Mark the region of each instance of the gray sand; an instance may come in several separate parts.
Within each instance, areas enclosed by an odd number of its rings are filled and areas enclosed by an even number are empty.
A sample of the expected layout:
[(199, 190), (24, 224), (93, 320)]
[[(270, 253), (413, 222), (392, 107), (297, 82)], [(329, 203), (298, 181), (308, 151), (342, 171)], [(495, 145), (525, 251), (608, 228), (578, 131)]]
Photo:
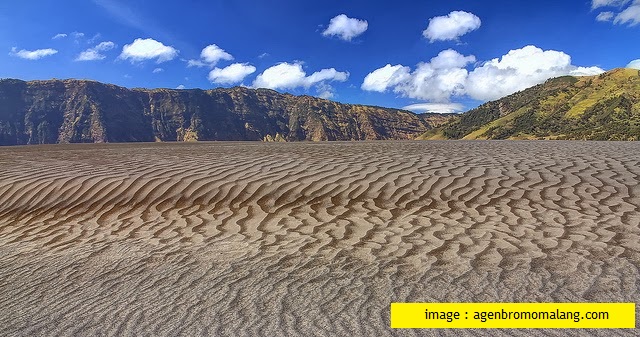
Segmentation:
[(70, 145), (0, 148), (0, 335), (7, 336), (443, 336), (638, 336), (639, 330), (393, 330), (388, 327), (390, 302), (640, 302), (640, 143), (598, 142), (496, 142), (420, 142), (300, 143), (283, 144), (241, 143)]

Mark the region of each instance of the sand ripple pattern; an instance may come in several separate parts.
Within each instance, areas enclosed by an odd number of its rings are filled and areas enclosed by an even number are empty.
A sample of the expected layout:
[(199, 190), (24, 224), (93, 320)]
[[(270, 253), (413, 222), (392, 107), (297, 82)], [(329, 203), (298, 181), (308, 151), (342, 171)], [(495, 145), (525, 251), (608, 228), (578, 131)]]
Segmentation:
[(399, 301), (552, 302), (640, 302), (640, 143), (562, 142), (394, 142), (266, 144), (242, 143), (69, 145), (0, 148), (0, 336), (467, 336), (496, 335), (525, 336), (637, 336), (638, 330), (410, 330), (394, 331), (389, 328), (389, 302)]

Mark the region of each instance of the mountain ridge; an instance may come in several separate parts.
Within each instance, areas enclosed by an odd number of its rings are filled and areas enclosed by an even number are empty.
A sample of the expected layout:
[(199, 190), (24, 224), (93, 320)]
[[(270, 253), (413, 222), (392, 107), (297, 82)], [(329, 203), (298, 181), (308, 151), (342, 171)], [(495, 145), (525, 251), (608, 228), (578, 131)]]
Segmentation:
[(436, 128), (429, 130), (417, 139), (555, 139), (578, 140), (640, 140), (640, 70), (625, 68), (617, 68), (599, 75), (578, 77), (564, 76), (550, 79), (543, 83), (491, 102), (487, 102)]
[(223, 140), (284, 141), (360, 140), (412, 139), (430, 129), (445, 122), (448, 116), (433, 114), (416, 114), (410, 111), (372, 106), (340, 103), (306, 95), (296, 96), (267, 89), (252, 89), (241, 87), (207, 89), (127, 88), (91, 80), (63, 79), (25, 81), (14, 79), (1, 79), (0, 84), (0, 145), (103, 142), (131, 142)]

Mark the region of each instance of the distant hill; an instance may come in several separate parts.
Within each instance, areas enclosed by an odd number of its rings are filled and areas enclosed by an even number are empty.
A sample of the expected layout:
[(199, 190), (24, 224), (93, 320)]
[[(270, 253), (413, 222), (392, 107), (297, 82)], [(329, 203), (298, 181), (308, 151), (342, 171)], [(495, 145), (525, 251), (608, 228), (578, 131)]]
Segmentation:
[(492, 102), (487, 103), (465, 113), (440, 127), (429, 131), (419, 137), (419, 139), (562, 139), (585, 140), (640, 140), (640, 71), (633, 69), (616, 69), (596, 76), (582, 77), (567, 76), (551, 79), (544, 83)]
[(238, 87), (212, 90), (130, 89), (92, 81), (71, 80), (24, 81), (4, 78), (0, 83), (0, 145), (103, 142), (134, 142), (220, 140), (288, 141), (411, 139), (446, 121), (447, 117), (436, 114), (418, 115), (408, 111), (360, 105), (342, 104), (314, 97), (283, 94), (270, 90)]

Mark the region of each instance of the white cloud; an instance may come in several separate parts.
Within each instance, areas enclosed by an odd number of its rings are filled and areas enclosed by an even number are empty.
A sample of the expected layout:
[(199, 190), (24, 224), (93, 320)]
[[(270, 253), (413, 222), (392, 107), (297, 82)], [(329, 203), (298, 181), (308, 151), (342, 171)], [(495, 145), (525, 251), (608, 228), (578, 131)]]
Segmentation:
[(616, 12), (609, 11), (600, 13), (596, 18), (597, 21), (613, 21), (614, 24), (627, 24), (630, 26), (634, 26), (640, 23), (640, 0), (592, 0), (592, 9), (603, 7), (617, 7), (618, 11)]
[(595, 66), (591, 66), (593, 67), (576, 67), (568, 73), (570, 74), (568, 75), (575, 76), (592, 76), (601, 74), (605, 72), (602, 68)]
[(551, 50), (546, 51), (534, 46), (527, 46), (520, 49), (512, 50), (502, 57), (493, 59), (476, 66), (469, 72), (466, 67), (475, 62), (475, 56), (465, 56), (451, 49), (443, 51), (428, 62), (419, 63), (414, 71), (410, 73), (410, 68), (400, 65), (393, 66), (388, 65), (372, 72), (366, 77), (362, 85), (362, 90), (377, 91), (385, 91), (389, 89), (404, 96), (441, 103), (448, 102), (452, 96), (466, 96), (483, 101), (493, 100), (513, 93), (543, 82), (550, 78), (565, 75), (583, 76), (600, 74), (605, 71), (598, 67), (579, 67), (572, 65), (570, 56), (562, 52)]
[(331, 91), (323, 91), (318, 94), (319, 99), (320, 98), (325, 99), (331, 99), (334, 95), (335, 94)]
[(464, 107), (461, 103), (419, 103), (418, 104), (414, 104), (403, 107), (402, 109), (412, 111), (418, 113), (443, 113), (441, 114), (450, 113), (458, 113), (463, 111)]
[(475, 99), (484, 100), (493, 100), (541, 83), (550, 78), (573, 73), (577, 75), (601, 73), (605, 71), (597, 67), (581, 68), (571, 65), (571, 56), (559, 51), (549, 50), (545, 51), (535, 46), (527, 46), (523, 48), (510, 51), (499, 59), (495, 58), (474, 69), (469, 75), (466, 86), (467, 94)]
[(253, 83), (253, 87), (276, 89), (293, 89), (299, 87), (309, 88), (310, 86), (327, 81), (338, 81), (343, 82), (347, 80), (349, 73), (336, 71), (334, 68), (324, 69), (307, 76), (300, 62), (291, 64), (286, 62), (278, 64), (267, 69), (257, 77)]
[(182, 85), (179, 85), (175, 88), (180, 90), (185, 89), (185, 86), (181, 84)]
[(345, 41), (350, 41), (354, 38), (362, 34), (367, 30), (368, 26), (368, 22), (365, 20), (361, 20), (347, 17), (345, 14), (341, 14), (331, 19), (329, 25), (326, 30), (322, 32), (322, 36), (336, 36)]
[(606, 22), (611, 21), (614, 16), (614, 13), (609, 11), (605, 12), (602, 12), (597, 15), (596, 20), (602, 22)]
[(428, 27), (423, 32), (423, 36), (427, 38), (432, 42), (436, 41), (457, 40), (459, 37), (477, 29), (481, 26), (481, 19), (474, 14), (462, 11), (453, 11), (447, 15), (430, 18)]
[(164, 69), (162, 68), (156, 68), (151, 72), (155, 74), (155, 73), (159, 73), (164, 71)]
[(87, 44), (92, 44), (96, 42), (101, 36), (101, 34), (100, 33), (96, 33), (93, 37), (88, 40), (87, 39)]
[(265, 70), (262, 74), (258, 75), (256, 79), (253, 83), (253, 87), (262, 87), (275, 89), (278, 88), (283, 88), (287, 89), (302, 86), (306, 74), (303, 70), (301, 65), (299, 64), (280, 63)]
[(210, 64), (215, 64), (221, 60), (233, 60), (233, 56), (226, 52), (222, 49), (217, 46), (218, 45), (213, 44), (206, 47), (202, 50), (201, 55), (202, 60)]
[(110, 41), (105, 41), (98, 44), (98, 45), (93, 48), (100, 51), (107, 51), (112, 49), (116, 47), (115, 43), (114, 43)]
[(221, 84), (233, 84), (241, 82), (247, 76), (255, 72), (257, 68), (247, 63), (235, 63), (221, 69), (217, 67), (210, 71), (208, 78), (212, 83)]
[(468, 64), (476, 61), (475, 56), (465, 56), (452, 49), (449, 49), (442, 51), (435, 57), (431, 59), (430, 64), (432, 68), (436, 69), (440, 69), (461, 68)]
[(179, 51), (170, 46), (167, 46), (151, 38), (145, 39), (138, 38), (133, 41), (133, 43), (125, 45), (119, 58), (124, 59), (128, 59), (132, 62), (139, 62), (147, 60), (156, 59), (156, 63), (160, 63), (172, 60), (178, 55)]
[(212, 44), (204, 48), (201, 52), (200, 59), (198, 60), (187, 60), (187, 67), (205, 67), (207, 66), (212, 67), (216, 65), (219, 61), (224, 60), (230, 61), (234, 59), (234, 57), (216, 45)]
[(475, 61), (475, 56), (465, 56), (453, 50), (449, 49), (441, 52), (429, 62), (420, 62), (415, 71), (410, 72), (410, 68), (400, 65), (393, 66), (388, 65), (378, 69), (367, 75), (361, 89), (372, 91), (385, 91), (393, 87), (393, 91), (407, 97), (443, 102), (448, 101), (451, 95), (464, 95), (464, 86), (468, 73), (464, 66)]
[(391, 66), (389, 63), (385, 66), (375, 70), (366, 76), (361, 87), (363, 90), (370, 91), (384, 92), (389, 88), (394, 86), (407, 80), (410, 78), (410, 68), (400, 65)]
[(335, 95), (335, 91), (333, 87), (329, 84), (325, 82), (321, 82), (316, 85), (317, 94), (318, 92), (317, 97), (325, 99), (330, 99), (334, 97)]
[(349, 74), (345, 72), (338, 72), (333, 68), (328, 69), (323, 69), (317, 72), (315, 72), (311, 75), (305, 78), (304, 83), (306, 84), (302, 85), (307, 87), (313, 85), (313, 84), (322, 82), (326, 80), (333, 81), (340, 81), (342, 82), (347, 80)]
[(64, 33), (59, 33), (52, 37), (52, 39), (59, 39), (67, 37), (68, 35)]
[(640, 59), (637, 59), (630, 62), (630, 63), (626, 65), (626, 68), (639, 69), (640, 71)]
[(83, 39), (85, 36), (85, 34), (81, 32), (77, 32), (75, 31), (71, 33), (70, 32), (70, 36), (72, 36), (76, 44), (79, 44), (81, 39)]
[(192, 59), (191, 60), (187, 60), (187, 67), (203, 67), (207, 66), (207, 64), (200, 60), (196, 60)]
[(409, 97), (430, 100), (430, 101), (443, 102), (448, 101), (450, 96), (455, 95), (463, 95), (468, 72), (465, 68), (467, 64), (475, 62), (475, 56), (465, 56), (453, 50), (449, 49), (441, 52), (427, 63), (419, 63), (416, 69), (412, 74), (410, 81), (397, 85), (395, 91)]
[(617, 7), (622, 6), (628, 3), (631, 0), (592, 0), (592, 9), (594, 9), (602, 7)]
[(94, 47), (86, 50), (79, 54), (75, 61), (88, 61), (101, 60), (106, 58), (106, 56), (100, 53), (115, 48), (115, 44), (110, 41), (102, 42)]
[(614, 20), (614, 24), (629, 24), (629, 26), (634, 26), (640, 23), (640, 0), (635, 0), (632, 5), (628, 7), (617, 15)]
[(105, 58), (106, 58), (106, 56), (101, 54), (98, 52), (92, 49), (88, 49), (88, 50), (82, 52), (76, 57), (75, 61), (90, 61), (101, 60)]
[(49, 48), (45, 49), (40, 49), (31, 51), (22, 49), (24, 50), (17, 51), (17, 47), (13, 47), (9, 55), (17, 57), (24, 59), (33, 60), (37, 60), (49, 56), (56, 54), (58, 51), (54, 49)]
[(261, 54), (257, 57), (261, 59), (263, 59), (261, 58), (267, 57), (271, 54), (265, 52)]

